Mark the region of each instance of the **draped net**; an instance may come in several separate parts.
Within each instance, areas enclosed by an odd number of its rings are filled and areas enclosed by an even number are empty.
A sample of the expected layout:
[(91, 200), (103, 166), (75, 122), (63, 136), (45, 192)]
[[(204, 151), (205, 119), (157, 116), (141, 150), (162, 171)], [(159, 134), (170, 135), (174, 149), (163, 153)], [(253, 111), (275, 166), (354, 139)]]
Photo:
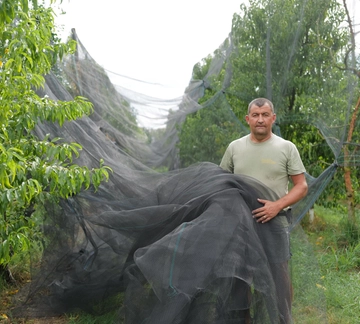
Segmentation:
[[(208, 109), (217, 109), (220, 122), (229, 122), (239, 136), (248, 132), (247, 126), (243, 124), (231, 109), (232, 79), (237, 72), (236, 62), (231, 59), (239, 50), (236, 46), (236, 36), (232, 32), (213, 54), (211, 64), (202, 79), (191, 79), (183, 95), (178, 98), (166, 99), (150, 96), (162, 89), (161, 85), (147, 83), (105, 70), (93, 60), (73, 30), (71, 35), (78, 43), (76, 54), (65, 58), (46, 79), (45, 88), (37, 90), (40, 96), (48, 96), (56, 100), (69, 100), (78, 94), (87, 98), (94, 104), (94, 112), (89, 116), (62, 126), (48, 123), (39, 125), (35, 134), (41, 138), (47, 134), (81, 144), (83, 149), (76, 163), (90, 167), (97, 167), (101, 158), (113, 170), (109, 180), (96, 191), (89, 190), (56, 204), (47, 203), (43, 228), (45, 235), (45, 248), (40, 265), (36, 264), (26, 300), (18, 309), (19, 313), (29, 316), (47, 316), (81, 309), (93, 313), (119, 311), (116, 321), (127, 323), (245, 323), (244, 310), (249, 309), (253, 323), (279, 323), (284, 314), (276, 301), (276, 292), (284, 283), (284, 278), (275, 279), (270, 267), (283, 264), (289, 259), (288, 240), (291, 232), (292, 248), (291, 274), (302, 283), (294, 292), (294, 317), (298, 304), (312, 310), (317, 322), (326, 323), (324, 296), (316, 286), (319, 276), (314, 258), (306, 243), (306, 239), (298, 224), (330, 181), (339, 165), (359, 165), (359, 155), (355, 149), (350, 159), (343, 153), (347, 126), (346, 120), (333, 116), (324, 99), (313, 114), (294, 115), (291, 123), (304, 122), (313, 126), (320, 131), (334, 156), (333, 163), (316, 178), (308, 173), (309, 195), (293, 207), (293, 217), (288, 228), (283, 215), (266, 224), (259, 224), (252, 219), (251, 211), (259, 206), (256, 198), (277, 199), (271, 189), (248, 177), (229, 174), (218, 167), (219, 161), (198, 161), (187, 167), (181, 167), (178, 147), (179, 133), (187, 115)], [(354, 94), (350, 89), (348, 102), (333, 102), (342, 108), (343, 115), (349, 118)], [(286, 84), (286, 73), (291, 73), (292, 53), (290, 48), (283, 63), (284, 79)], [(275, 89), (271, 89), (271, 81), (267, 80), (267, 87), (276, 107), (281, 106)], [(281, 124), (289, 122), (279, 109), (278, 120), (276, 131), (281, 136)], [(308, 254), (308, 263), (298, 264), (296, 252)], [(225, 73), (220, 87), (213, 86), (213, 82), (220, 73)], [(208, 88), (213, 89), (213, 95), (205, 101), (200, 102)], [(242, 100), (249, 102), (248, 94), (238, 94)], [(199, 137), (203, 137), (206, 129), (199, 129)], [(350, 77), (347, 89), (355, 86)], [(147, 86), (146, 94), (138, 90)]]

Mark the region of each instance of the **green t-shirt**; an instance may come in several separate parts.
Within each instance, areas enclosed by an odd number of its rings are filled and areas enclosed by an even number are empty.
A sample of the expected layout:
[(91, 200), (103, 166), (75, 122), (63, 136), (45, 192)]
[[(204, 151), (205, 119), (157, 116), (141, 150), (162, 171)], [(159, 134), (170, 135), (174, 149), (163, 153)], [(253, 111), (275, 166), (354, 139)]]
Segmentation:
[(243, 174), (255, 178), (273, 190), (280, 198), (288, 193), (289, 176), (304, 173), (305, 169), (296, 146), (293, 143), (273, 134), (270, 139), (261, 143), (255, 143), (250, 140), (250, 135), (245, 136), (230, 143), (221, 161), (220, 166), (224, 169), (236, 174)]

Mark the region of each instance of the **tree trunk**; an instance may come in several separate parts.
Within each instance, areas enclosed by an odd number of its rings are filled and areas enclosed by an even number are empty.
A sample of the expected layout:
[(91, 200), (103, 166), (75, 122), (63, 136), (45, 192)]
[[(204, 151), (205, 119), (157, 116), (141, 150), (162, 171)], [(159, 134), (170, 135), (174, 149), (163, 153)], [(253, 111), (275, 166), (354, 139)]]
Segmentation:
[[(344, 177), (346, 189), (347, 196), (348, 218), (349, 221), (354, 224), (356, 223), (355, 212), (355, 202), (354, 191), (351, 180), (351, 168), (349, 162), (350, 153), (347, 144), (344, 149)], [(357, 116), (357, 112), (359, 111), (360, 101), (360, 97), (359, 97), (351, 118), (347, 139), (347, 143), (351, 143), (352, 137), (353, 132), (355, 127)]]

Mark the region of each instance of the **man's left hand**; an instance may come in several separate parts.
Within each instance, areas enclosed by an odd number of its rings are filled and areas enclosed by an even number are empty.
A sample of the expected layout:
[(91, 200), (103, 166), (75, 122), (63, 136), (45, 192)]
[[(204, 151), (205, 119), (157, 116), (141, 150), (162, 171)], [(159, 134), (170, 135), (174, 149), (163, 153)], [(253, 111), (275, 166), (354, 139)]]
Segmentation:
[(261, 203), (265, 205), (261, 207), (252, 211), (253, 217), (257, 219), (256, 221), (259, 223), (265, 223), (269, 221), (273, 218), (280, 212), (281, 208), (279, 210), (278, 204), (275, 202), (267, 200), (261, 199), (256, 199)]

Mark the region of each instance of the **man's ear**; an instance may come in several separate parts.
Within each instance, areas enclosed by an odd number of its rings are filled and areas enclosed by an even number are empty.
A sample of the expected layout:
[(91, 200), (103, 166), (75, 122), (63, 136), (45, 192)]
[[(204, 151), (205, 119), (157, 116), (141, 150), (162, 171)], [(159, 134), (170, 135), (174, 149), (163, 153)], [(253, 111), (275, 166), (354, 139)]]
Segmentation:
[(247, 123), (249, 123), (249, 116), (247, 114), (245, 117)]
[(276, 119), (276, 114), (274, 112), (273, 117), (273, 123), (275, 123)]

